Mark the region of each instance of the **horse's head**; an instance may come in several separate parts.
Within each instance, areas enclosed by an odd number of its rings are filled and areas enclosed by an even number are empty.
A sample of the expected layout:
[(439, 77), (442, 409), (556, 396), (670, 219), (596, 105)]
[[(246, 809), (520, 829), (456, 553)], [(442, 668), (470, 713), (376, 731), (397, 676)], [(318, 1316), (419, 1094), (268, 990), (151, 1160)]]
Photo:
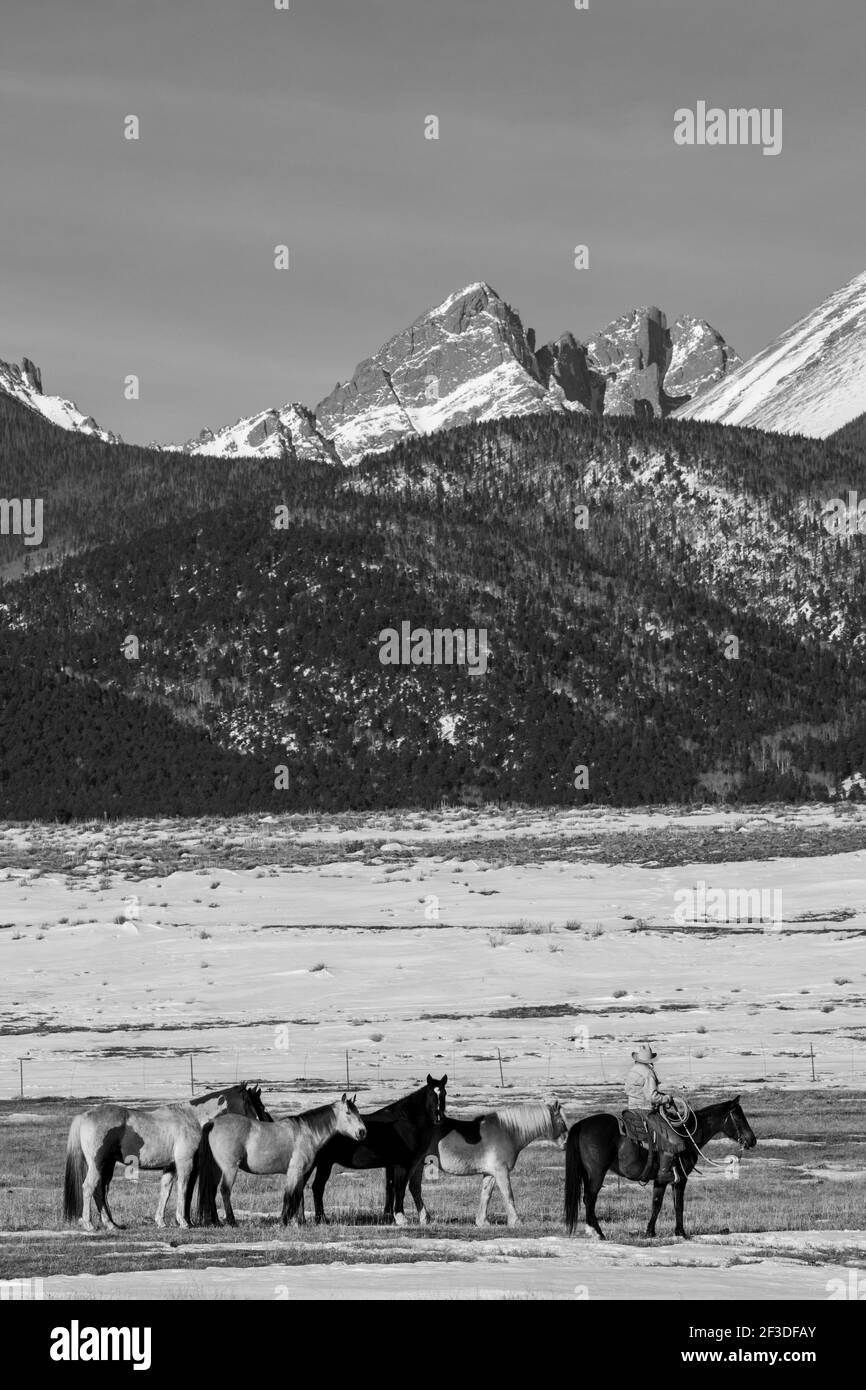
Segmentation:
[(757, 1140), (742, 1109), (739, 1095), (734, 1100), (726, 1116), (722, 1132), (729, 1138), (737, 1142), (742, 1150), (754, 1148), (757, 1144)]
[(559, 1148), (565, 1148), (568, 1134), (568, 1125), (559, 1100), (557, 1099), (547, 1105), (551, 1116), (552, 1136)]
[(350, 1101), (344, 1092), (342, 1097), (336, 1104), (336, 1112), (337, 1132), (353, 1140), (362, 1141), (366, 1138), (366, 1127), (355, 1103), (356, 1095)]
[(261, 1086), (255, 1086), (247, 1087), (245, 1091), (246, 1097), (254, 1113), (254, 1117), (263, 1122), (273, 1122), (273, 1117), (266, 1109), (261, 1097)]
[(446, 1113), (446, 1093), (447, 1073), (439, 1081), (428, 1074), (426, 1081), (426, 1115), (437, 1125), (444, 1121)]

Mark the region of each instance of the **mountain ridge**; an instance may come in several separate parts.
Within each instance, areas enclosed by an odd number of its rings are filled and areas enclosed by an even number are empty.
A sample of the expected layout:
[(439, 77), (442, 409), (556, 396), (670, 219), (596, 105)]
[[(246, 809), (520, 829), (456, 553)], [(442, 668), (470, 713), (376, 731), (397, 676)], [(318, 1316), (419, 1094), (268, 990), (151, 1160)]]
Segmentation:
[[(245, 456), (289, 460), (315, 459), (353, 466), (368, 452), (382, 452), (404, 438), (502, 416), (539, 413), (642, 414), (663, 416), (740, 362), (738, 355), (707, 321), (684, 315), (669, 330), (665, 314), (655, 306), (640, 307), (620, 316), (585, 343), (568, 331), (536, 348), (535, 331), (525, 326), (518, 313), (486, 281), (476, 281), (429, 308), (358, 364), (350, 377), (340, 382), (312, 409), (296, 401), (266, 407), (217, 429), (207, 427), (182, 444), (144, 446), (196, 457)], [(68, 402), (43, 395), (38, 370), (25, 358), (26, 368), (0, 362), (0, 388), (62, 427), (91, 433), (109, 443), (122, 442)], [(665, 391), (665, 377), (672, 367), (675, 393)]]

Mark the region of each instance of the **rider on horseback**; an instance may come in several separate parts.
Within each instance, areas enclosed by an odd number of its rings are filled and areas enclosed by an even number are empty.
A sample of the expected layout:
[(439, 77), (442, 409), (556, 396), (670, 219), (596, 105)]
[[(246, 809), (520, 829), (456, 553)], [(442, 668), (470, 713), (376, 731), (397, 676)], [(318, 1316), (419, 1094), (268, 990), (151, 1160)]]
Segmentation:
[(647, 1161), (638, 1181), (647, 1182), (654, 1174), (657, 1154), (661, 1155), (657, 1176), (658, 1180), (677, 1182), (682, 1179), (675, 1156), (685, 1149), (684, 1140), (674, 1131), (664, 1111), (674, 1102), (672, 1096), (660, 1089), (659, 1079), (652, 1064), (657, 1056), (648, 1042), (644, 1042), (637, 1051), (632, 1052), (633, 1065), (624, 1082), (629, 1105), (624, 1117), (632, 1113), (643, 1129), (648, 1148)]

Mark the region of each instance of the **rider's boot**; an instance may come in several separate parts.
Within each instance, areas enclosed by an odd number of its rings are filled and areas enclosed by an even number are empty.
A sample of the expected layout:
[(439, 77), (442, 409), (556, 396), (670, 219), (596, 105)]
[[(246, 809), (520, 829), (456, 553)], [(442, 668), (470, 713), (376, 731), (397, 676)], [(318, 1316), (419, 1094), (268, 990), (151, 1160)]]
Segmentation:
[(657, 1180), (663, 1183), (668, 1183), (675, 1185), (681, 1183), (682, 1178), (678, 1160), (675, 1156), (666, 1155), (661, 1159)]

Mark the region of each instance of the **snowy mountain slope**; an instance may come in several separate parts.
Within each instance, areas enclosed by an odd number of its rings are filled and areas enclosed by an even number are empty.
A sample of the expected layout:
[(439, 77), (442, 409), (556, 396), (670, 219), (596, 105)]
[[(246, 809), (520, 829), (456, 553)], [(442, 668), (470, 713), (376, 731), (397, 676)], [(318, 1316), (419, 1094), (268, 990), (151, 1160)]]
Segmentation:
[(864, 413), (866, 406), (866, 272), (842, 287), (736, 371), (701, 395), (700, 400), (676, 411), (680, 417), (825, 438)]
[(478, 282), (449, 297), (385, 343), (373, 356), (359, 363), (350, 381), (339, 385), (315, 408), (318, 425), (334, 442), (341, 459), (348, 464), (357, 461), (366, 451), (386, 449), (408, 434), (424, 434), (440, 428), (512, 414), (536, 413), (550, 406), (546, 384), (541, 381), (530, 338), (516, 313), (485, 283)]
[(338, 457), (333, 447), (317, 428), (314, 415), (302, 404), (290, 403), (278, 409), (267, 409), (216, 431), (204, 428), (197, 437), (182, 445), (160, 446), (170, 452), (183, 452), (196, 456), (225, 457), (236, 455), (338, 462)]
[(711, 325), (690, 315), (683, 315), (676, 320), (671, 330), (671, 355), (664, 381), (664, 390), (670, 398), (687, 397), (691, 400), (722, 380), (743, 365), (742, 358)]
[(64, 429), (92, 435), (110, 443), (122, 442), (120, 436), (109, 431), (103, 430), (91, 416), (85, 416), (73, 402), (58, 396), (47, 395), (43, 392), (41, 372), (26, 356), (19, 365), (0, 361), (0, 390), (39, 413), (52, 423)]

